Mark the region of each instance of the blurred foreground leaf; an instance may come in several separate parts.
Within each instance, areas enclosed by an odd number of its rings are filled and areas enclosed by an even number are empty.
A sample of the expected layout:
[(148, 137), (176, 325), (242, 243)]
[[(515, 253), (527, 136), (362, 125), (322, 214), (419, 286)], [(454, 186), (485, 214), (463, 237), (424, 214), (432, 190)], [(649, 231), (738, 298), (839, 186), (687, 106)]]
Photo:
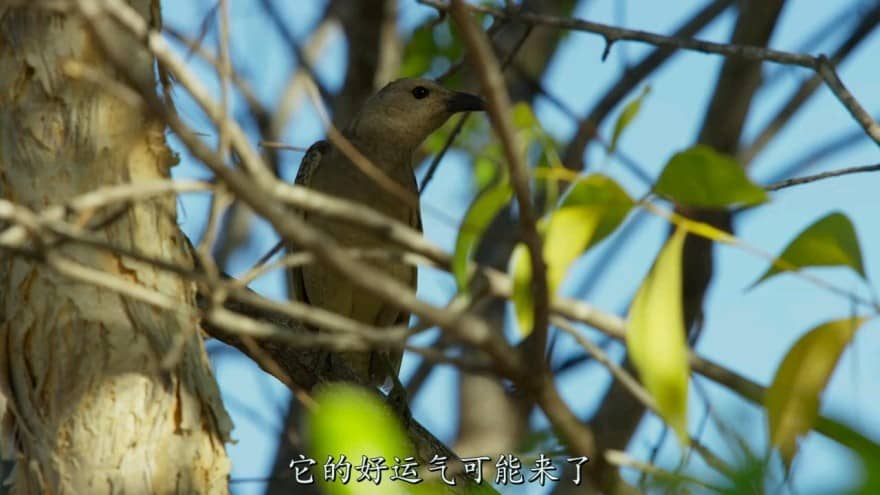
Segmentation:
[(645, 387), (654, 398), (660, 415), (676, 433), (682, 445), (690, 443), (687, 428), (687, 402), (690, 371), (682, 305), (682, 254), (686, 232), (679, 228), (668, 240), (636, 295), (630, 308), (626, 338), (627, 349)]
[(765, 396), (769, 430), (771, 444), (779, 450), (785, 463), (789, 467), (797, 451), (797, 439), (811, 430), (818, 416), (821, 394), (826, 386), (844, 350), (865, 318), (847, 318), (824, 324), (811, 330), (797, 341), (787, 354), (777, 371), (774, 379)]
[[(313, 477), (320, 482), (324, 493), (335, 495), (399, 494), (436, 495), (449, 492), (437, 482), (425, 482), (414, 484), (391, 479), (395, 466), (414, 461), (406, 459), (416, 454), (394, 414), (376, 395), (364, 389), (346, 384), (331, 384), (321, 388), (315, 398), (319, 407), (309, 415), (309, 432), (312, 444), (312, 457), (317, 463), (312, 469)], [(364, 462), (363, 455), (369, 460), (379, 458), (384, 459), (387, 470), (381, 471), (381, 482), (377, 484), (367, 479), (357, 481), (362, 474), (357, 468)], [(341, 471), (337, 471), (337, 481), (325, 483), (323, 467), (328, 460), (334, 464), (343, 462), (342, 455), (350, 465), (350, 478), (346, 484), (341, 481)], [(491, 487), (460, 487), (459, 493), (478, 493), (484, 490), (492, 494)], [(376, 471), (371, 471), (373, 481), (378, 477)], [(419, 476), (424, 478), (424, 473), (419, 470)]]

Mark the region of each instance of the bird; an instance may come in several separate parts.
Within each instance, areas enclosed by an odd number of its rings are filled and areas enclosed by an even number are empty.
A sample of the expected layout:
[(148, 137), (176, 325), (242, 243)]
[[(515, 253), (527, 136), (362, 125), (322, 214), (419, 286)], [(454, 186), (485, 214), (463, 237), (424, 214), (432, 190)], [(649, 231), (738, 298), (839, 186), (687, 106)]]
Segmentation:
[[(419, 78), (404, 78), (389, 83), (368, 99), (342, 133), (345, 139), (388, 178), (417, 199), (418, 190), (413, 167), (414, 154), (429, 135), (438, 129), (455, 113), (486, 110), (486, 102), (477, 95), (450, 90), (431, 80)], [(403, 201), (365, 173), (340, 149), (326, 141), (318, 141), (306, 150), (295, 178), (295, 184), (368, 207), (422, 232), (419, 201)], [(288, 272), (290, 285), (297, 300), (376, 327), (408, 325), (410, 314), (353, 284), (345, 277), (318, 263), (296, 267)], [(327, 357), (331, 368), (343, 363), (366, 383), (383, 388), (396, 381), (403, 355), (399, 350), (360, 352), (330, 352)], [(367, 229), (327, 218), (313, 212), (298, 211), (308, 224), (328, 234), (343, 248), (374, 249), (388, 247), (386, 241)], [(415, 290), (417, 273), (414, 266), (388, 260), (372, 260), (367, 262)]]

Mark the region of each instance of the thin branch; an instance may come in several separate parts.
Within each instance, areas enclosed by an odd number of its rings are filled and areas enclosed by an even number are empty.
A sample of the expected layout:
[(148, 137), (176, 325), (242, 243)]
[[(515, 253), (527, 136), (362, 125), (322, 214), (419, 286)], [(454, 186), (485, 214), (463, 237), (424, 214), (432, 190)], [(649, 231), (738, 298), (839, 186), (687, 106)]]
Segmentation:
[[(647, 172), (645, 167), (640, 164), (629, 155), (622, 150), (622, 146), (618, 146), (616, 150), (611, 150), (609, 141), (599, 133), (598, 129), (594, 128), (590, 139), (594, 139), (601, 145), (605, 152), (619, 159), (622, 165), (644, 184), (649, 188), (653, 186), (654, 178), (651, 174)], [(535, 89), (539, 93), (558, 109), (574, 120), (578, 118), (574, 111), (570, 108), (558, 97), (549, 91), (540, 81), (532, 79), (524, 72), (520, 70), (520, 76), (527, 80)], [(567, 168), (574, 169), (571, 164), (567, 159), (563, 159), (563, 163)]]
[[(594, 137), (599, 126), (617, 105), (648, 76), (667, 61), (675, 54), (675, 50), (667, 47), (656, 49), (645, 57), (638, 63), (624, 72), (613, 86), (609, 88), (588, 113), (580, 122), (574, 136), (567, 147), (563, 155), (563, 162), (567, 167), (577, 170), (583, 169), (583, 154), (589, 141)], [(677, 38), (688, 38), (694, 36), (720, 15), (732, 4), (734, 0), (716, 0), (708, 4), (695, 14), (672, 35)]]
[(301, 67), (305, 70), (309, 77), (314, 83), (320, 93), (321, 97), (325, 103), (332, 101), (333, 95), (320, 81), (310, 61), (310, 58), (301, 47), (295, 36), (287, 25), (283, 20), (283, 17), (276, 8), (273, 0), (261, 0), (261, 4), (270, 20), (273, 22), (287, 44), (289, 49), (295, 54)]
[(813, 175), (783, 180), (767, 186), (765, 186), (765, 190), (774, 191), (794, 186), (818, 181), (829, 178), (852, 174), (880, 171), (880, 164), (860, 166), (846, 168), (838, 170), (829, 171)]
[[(697, 354), (689, 350), (689, 362), (693, 371), (731, 390), (741, 397), (754, 404), (763, 405), (766, 388), (746, 377)], [(613, 314), (603, 312), (583, 302), (560, 297), (555, 299), (553, 307), (555, 313), (570, 320), (579, 321), (619, 341), (624, 341), (626, 334), (626, 320)], [(861, 448), (871, 448), (874, 453), (880, 451), (880, 447), (862, 435), (835, 421), (820, 415), (814, 427), (815, 431), (843, 445), (854, 449)], [(502, 296), (510, 293), (503, 287), (493, 284), (493, 293)], [(497, 278), (494, 282), (500, 282)]]
[(427, 187), (431, 182), (440, 163), (445, 156), (464, 127), (471, 113), (465, 113), (458, 117), (456, 122), (452, 130), (444, 143), (443, 147), (434, 157), (429, 165), (426, 173), (420, 184), (419, 193), (423, 195)]
[[(773, 183), (778, 182), (814, 166), (821, 161), (844, 151), (862, 142), (863, 134), (860, 129), (840, 133), (828, 139), (821, 142), (816, 146), (801, 154), (780, 168), (773, 176), (769, 182)], [(880, 115), (876, 118), (880, 119)]]
[(295, 146), (280, 142), (263, 140), (258, 144), (262, 147), (290, 151), (305, 152), (309, 149), (307, 147)]
[[(242, 162), (250, 173), (246, 176), (241, 170), (229, 168), (219, 156), (199, 139), (178, 116), (153, 94), (153, 89), (144, 81), (132, 80), (152, 109), (174, 130), (185, 145), (217, 175), (236, 196), (273, 225), (283, 239), (315, 254), (323, 264), (348, 276), (355, 285), (417, 315), (424, 320), (451, 331), (473, 345), (487, 350), (508, 373), (518, 369), (517, 358), (509, 352), (509, 345), (500, 337), (489, 332), (482, 321), (472, 316), (452, 314), (419, 300), (410, 288), (377, 269), (354, 260), (339, 249), (338, 244), (327, 235), (318, 231), (299, 218), (290, 214), (282, 204), (267, 200), (267, 195), (287, 185), (277, 180), (269, 173), (259, 154), (255, 153), (237, 124), (230, 122), (230, 135), (235, 149), (241, 148)], [(158, 34), (150, 32), (142, 18), (128, 6), (117, 0), (96, 5), (92, 2), (78, 3), (80, 10), (93, 24), (102, 11), (108, 13), (134, 34), (147, 40), (147, 46), (160, 62), (172, 66), (181, 84), (191, 90), (189, 83), (204, 89), (195, 76), (170, 50)], [(222, 117), (209, 95), (205, 92), (196, 98), (215, 122)], [(122, 61), (116, 60), (122, 69), (126, 68)]]
[[(461, 132), (471, 113), (465, 113), (459, 117), (455, 125), (446, 140), (440, 152), (433, 158), (421, 183), (419, 190), (420, 194), (424, 194), (425, 190), (430, 183), (443, 158), (451, 147), (455, 140)], [(510, 65), (519, 51), (531, 33), (532, 29), (528, 28), (509, 52), (501, 65), (502, 72)], [(437, 79), (442, 81), (452, 75), (453, 69), (457, 70), (465, 60), (464, 58)], [(487, 31), (487, 36), (491, 37), (503, 23), (496, 21)]]
[[(765, 48), (764, 47), (713, 42), (689, 38), (679, 38), (638, 30), (626, 29), (574, 18), (568, 18), (522, 12), (515, 16), (516, 20), (527, 24), (594, 33), (603, 37), (609, 46), (618, 41), (633, 41), (647, 43), (652, 45), (746, 59), (771, 62), (787, 65), (803, 67), (817, 72), (837, 98), (873, 141), (880, 146), (880, 127), (849, 91), (842, 82), (825, 55), (815, 56)], [(473, 11), (485, 13), (497, 18), (510, 18), (511, 14), (503, 10), (487, 6), (468, 4), (467, 8)], [(442, 10), (449, 10), (450, 4), (441, 0), (417, 0), (421, 3)]]
[(531, 354), (534, 373), (547, 367), (544, 359), (549, 319), (549, 295), (546, 275), (547, 269), (543, 258), (542, 241), (538, 232), (529, 184), (529, 175), (521, 151), (523, 147), (512, 121), (509, 98), (500, 66), (493, 53), (485, 34), (476, 27), (462, 0), (453, 0), (451, 14), (462, 34), (465, 43), (468, 47), (472, 67), (476, 70), (487, 97), (489, 115), (503, 148), (517, 200), (521, 230), (531, 261), (534, 321), (530, 337), (534, 343)]
[[(275, 139), (279, 138), (299, 107), (299, 103), (305, 96), (306, 83), (310, 80), (309, 72), (305, 65), (301, 64), (290, 75), (278, 100), (275, 112), (268, 120), (264, 132), (268, 133), (267, 137)], [(328, 6), (317, 26), (313, 29), (309, 39), (302, 44), (302, 53), (306, 60), (310, 62), (319, 56), (332, 39), (338, 25), (337, 21), (331, 14), (332, 9)]]
[[(801, 108), (804, 104), (815, 92), (822, 83), (822, 79), (817, 73), (804, 82), (780, 108), (777, 112), (757, 135), (752, 144), (739, 154), (740, 163), (748, 164), (763, 150)], [(859, 23), (829, 58), (829, 62), (836, 67), (852, 53), (854, 49), (872, 33), (880, 20), (880, 3), (877, 3), (871, 10), (862, 17)]]
[(633, 469), (661, 478), (689, 483), (718, 493), (729, 493), (729, 489), (725, 487), (714, 485), (710, 483), (688, 475), (677, 473), (673, 473), (660, 468), (652, 464), (637, 460), (631, 457), (625, 452), (617, 450), (609, 450), (604, 455), (606, 462), (614, 466)]
[[(615, 362), (597, 345), (592, 342), (567, 320), (559, 317), (553, 317), (552, 322), (564, 332), (568, 334), (598, 362), (607, 368), (613, 377), (623, 385), (629, 393), (645, 407), (660, 416), (655, 400), (645, 388), (629, 373)], [(689, 444), (697, 450), (708, 464), (719, 472), (729, 476), (734, 471), (726, 463), (710, 451), (695, 438), (689, 438)]]
[[(247, 80), (237, 71), (232, 71), (231, 75), (231, 81), (241, 96), (248, 107), (253, 119), (258, 122), (265, 120), (271, 111), (261, 102), (255, 91)], [(171, 38), (175, 39), (186, 46), (207, 63), (214, 67), (219, 67), (220, 63), (217, 55), (211, 52), (200, 44), (188, 37), (172, 28), (166, 26), (162, 31), (168, 34)]]
[[(407, 205), (416, 209), (420, 206), (418, 197), (392, 178), (368, 158), (335, 127), (330, 118), (328, 110), (317, 96), (311, 93), (312, 101), (323, 124), (327, 133), (328, 140), (365, 175), (383, 189), (402, 201)], [(314, 86), (307, 85), (307, 89)]]

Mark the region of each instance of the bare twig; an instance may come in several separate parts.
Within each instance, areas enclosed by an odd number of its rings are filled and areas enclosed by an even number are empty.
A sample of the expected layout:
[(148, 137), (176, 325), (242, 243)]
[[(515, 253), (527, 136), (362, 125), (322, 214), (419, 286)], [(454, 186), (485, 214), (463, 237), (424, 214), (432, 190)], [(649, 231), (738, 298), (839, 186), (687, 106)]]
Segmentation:
[(610, 450), (605, 452), (604, 457), (609, 464), (620, 467), (634, 469), (657, 477), (671, 480), (684, 482), (719, 493), (729, 493), (728, 487), (718, 486), (694, 477), (679, 473), (673, 473), (660, 468), (652, 464), (640, 461), (633, 458), (623, 451), (615, 450)]
[(479, 77), (489, 103), (489, 116), (503, 147), (519, 209), (521, 232), (530, 255), (532, 268), (532, 284), (534, 307), (534, 319), (531, 337), (534, 343), (530, 353), (533, 359), (534, 371), (546, 368), (544, 355), (547, 338), (549, 315), (548, 306), (549, 296), (546, 275), (546, 264), (543, 258), (542, 241), (537, 229), (536, 222), (529, 185), (529, 175), (521, 153), (523, 148), (512, 122), (510, 108), (510, 101), (499, 64), (493, 53), (484, 33), (476, 27), (467, 10), (463, 1), (455, 0), (452, 4), (451, 14), (461, 31), (471, 57), (471, 63)]
[[(455, 125), (446, 140), (440, 152), (433, 158), (421, 183), (419, 191), (422, 195), (431, 181), (443, 158), (451, 147), (455, 140), (461, 132), (471, 113), (465, 113), (459, 117)], [(501, 66), (502, 73), (511, 63), (520, 49), (528, 38), (532, 28), (528, 28), (507, 55)], [(465, 59), (463, 59), (443, 75), (438, 78), (438, 81), (442, 81), (453, 73), (453, 69), (457, 70)], [(501, 22), (495, 22), (487, 31), (487, 36), (491, 37), (497, 29), (501, 27)]]
[[(595, 135), (600, 125), (618, 104), (649, 75), (671, 58), (676, 51), (668, 47), (656, 49), (635, 65), (623, 72), (614, 85), (610, 87), (580, 122), (575, 135), (569, 143), (563, 155), (563, 162), (567, 167), (577, 170), (583, 169), (583, 154), (588, 143)], [(672, 35), (677, 38), (690, 38), (699, 32), (732, 4), (733, 0), (716, 0), (708, 4), (695, 14)]]
[(324, 102), (332, 101), (332, 95), (321, 82), (316, 73), (310, 61), (310, 57), (306, 54), (290, 29), (284, 22), (282, 16), (275, 6), (273, 0), (261, 0), (261, 4), (266, 12), (268, 17), (275, 25), (290, 49), (296, 56), (300, 65), (306, 72), (317, 88)]
[(330, 118), (327, 109), (318, 97), (313, 97), (312, 101), (326, 130), (329, 141), (362, 172), (379, 186), (409, 206), (417, 209), (419, 205), (418, 197), (406, 189), (399, 183), (392, 179), (359, 150), (335, 127)]
[[(822, 79), (819, 74), (815, 74), (802, 83), (799, 87), (770, 120), (758, 134), (750, 146), (738, 154), (741, 163), (748, 164), (766, 147), (779, 132), (803, 106), (806, 101), (811, 97), (822, 83)], [(872, 33), (880, 20), (880, 3), (876, 3), (871, 10), (864, 15), (848, 37), (841, 44), (829, 58), (829, 62), (836, 67), (851, 54), (856, 47)]]
[(308, 147), (295, 146), (280, 142), (262, 140), (259, 144), (263, 147), (268, 148), (285, 150), (289, 151), (304, 152), (308, 150)]
[(818, 181), (829, 178), (852, 174), (880, 171), (880, 164), (873, 165), (859, 166), (846, 168), (838, 170), (830, 171), (825, 172), (809, 176), (793, 178), (784, 180), (765, 186), (765, 190), (774, 191), (794, 186)]
[[(603, 36), (609, 46), (618, 41), (634, 41), (647, 43), (652, 45), (746, 59), (772, 62), (787, 65), (804, 67), (818, 73), (838, 99), (873, 141), (880, 146), (880, 127), (843, 84), (833, 67), (824, 55), (815, 56), (777, 50), (756, 46), (712, 42), (688, 38), (677, 38), (639, 30), (625, 29), (580, 19), (559, 17), (522, 12), (516, 15), (517, 20), (524, 23), (593, 33)], [(468, 4), (468, 9), (501, 18), (508, 18), (512, 15), (504, 10), (488, 6)], [(436, 9), (447, 10), (451, 5), (441, 0), (417, 0)]]
[[(353, 283), (387, 301), (420, 316), (424, 320), (454, 332), (478, 347), (484, 347), (510, 370), (516, 370), (515, 359), (507, 350), (509, 346), (501, 338), (490, 333), (482, 322), (468, 315), (453, 315), (419, 300), (410, 289), (377, 269), (360, 263), (339, 250), (335, 241), (311, 227), (303, 220), (290, 214), (281, 204), (266, 200), (266, 195), (286, 186), (269, 174), (261, 158), (245, 139), (243, 132), (234, 122), (230, 122), (230, 133), (233, 145), (239, 152), (250, 175), (245, 175), (239, 170), (227, 167), (220, 156), (208, 147), (161, 101), (152, 94), (152, 90), (141, 81), (132, 81), (150, 103), (150, 107), (174, 130), (194, 155), (207, 164), (237, 197), (274, 225), (283, 239), (315, 254), (323, 264), (349, 276)], [(191, 91), (190, 83), (200, 90), (204, 89), (198, 80), (170, 50), (158, 34), (149, 32), (142, 18), (128, 7), (117, 0), (97, 6), (89, 2), (78, 4), (82, 13), (92, 21), (104, 9), (133, 33), (147, 40), (148, 47), (161, 63), (171, 65), (181, 84)], [(222, 117), (207, 92), (197, 91), (196, 99), (215, 122)]]
[[(659, 416), (656, 402), (647, 390), (636, 380), (634, 376), (612, 360), (600, 347), (592, 342), (568, 321), (563, 318), (555, 317), (551, 321), (564, 332), (573, 337), (596, 361), (605, 366), (612, 376), (624, 386), (630, 394), (644, 406)], [(694, 438), (689, 438), (690, 445), (697, 450), (708, 464), (722, 474), (731, 475), (733, 471), (727, 464)]]

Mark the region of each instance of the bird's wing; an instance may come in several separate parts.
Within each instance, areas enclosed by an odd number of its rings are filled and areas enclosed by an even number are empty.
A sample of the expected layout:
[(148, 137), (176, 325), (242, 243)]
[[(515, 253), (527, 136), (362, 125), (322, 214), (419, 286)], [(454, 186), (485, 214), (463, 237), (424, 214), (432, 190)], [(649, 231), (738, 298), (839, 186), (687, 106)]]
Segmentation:
[(330, 150), (330, 145), (328, 141), (320, 140), (311, 145), (305, 153), (301, 161), (295, 180), (296, 185), (310, 186), (312, 175), (319, 165), (321, 160)]
[[(393, 367), (395, 372), (399, 374), (400, 367), (403, 353), (401, 350), (393, 350), (388, 352), (389, 361)], [(419, 208), (414, 208), (411, 213), (409, 225), (421, 233), (423, 230), (421, 216)], [(396, 326), (405, 326), (409, 324), (411, 314), (407, 311), (400, 311), (397, 316), (393, 324)], [(411, 266), (411, 286), (414, 291), (417, 290), (417, 267)]]
[[(322, 140), (316, 142), (308, 148), (302, 159), (295, 180), (295, 184), (310, 187), (311, 180), (323, 157), (327, 155), (330, 149), (330, 144), (326, 141)], [(290, 283), (289, 285), (292, 289), (295, 300), (307, 303), (309, 302), (304, 283), (302, 269), (301, 265), (293, 268), (289, 271)], [(306, 216), (306, 212), (299, 212), (304, 219)], [(289, 246), (291, 250), (295, 247)]]

